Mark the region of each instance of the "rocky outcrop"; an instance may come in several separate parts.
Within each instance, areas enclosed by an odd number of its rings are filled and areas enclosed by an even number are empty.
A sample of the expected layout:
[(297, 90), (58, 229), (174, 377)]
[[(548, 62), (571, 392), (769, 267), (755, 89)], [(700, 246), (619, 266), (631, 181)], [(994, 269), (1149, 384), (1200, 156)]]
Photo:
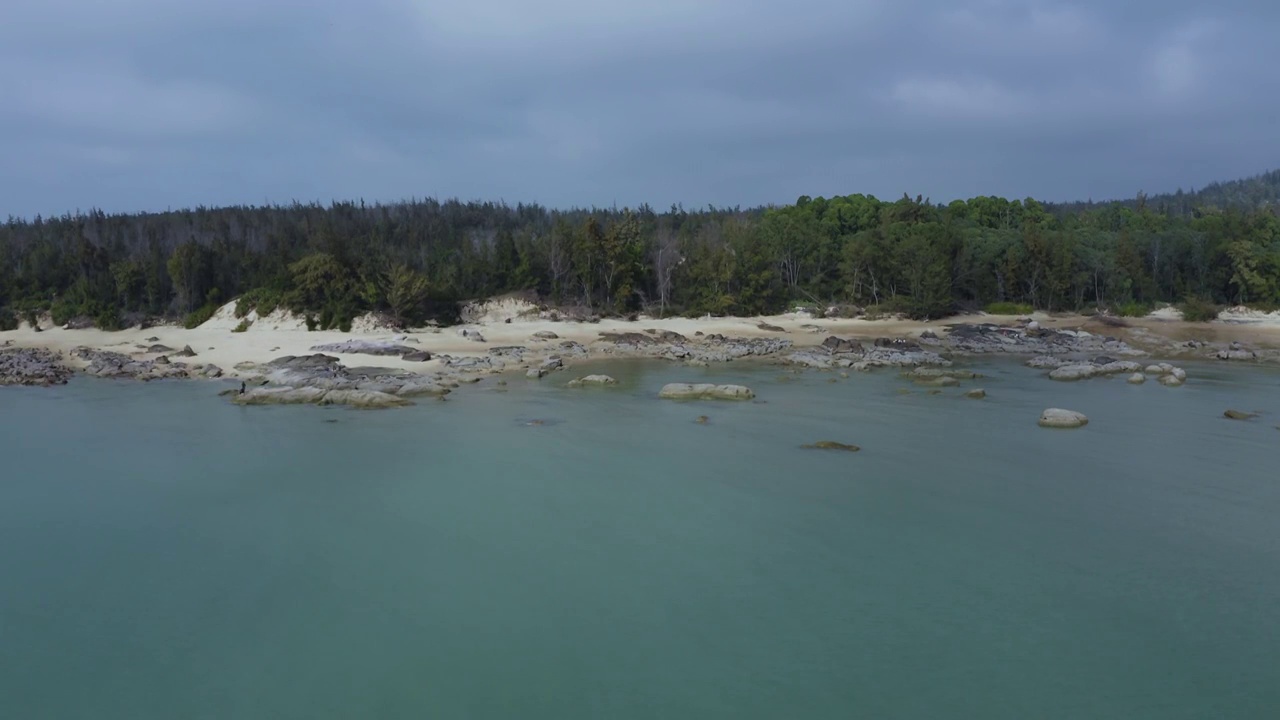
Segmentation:
[(927, 350), (912, 342), (886, 339), (879, 339), (870, 344), (829, 336), (820, 347), (800, 350), (788, 354), (783, 358), (786, 363), (821, 369), (842, 368), (865, 370), (877, 367), (951, 366), (951, 362), (934, 352)]
[(1144, 351), (1134, 348), (1115, 338), (1099, 336), (1083, 331), (1059, 330), (1027, 326), (1023, 327), (988, 324), (956, 324), (948, 327), (945, 344), (953, 351), (971, 354), (1000, 353), (1046, 356), (1073, 354), (1091, 354), (1105, 352), (1113, 355), (1135, 357), (1147, 355)]
[(396, 342), (371, 340), (354, 340), (316, 345), (310, 348), (313, 352), (324, 353), (357, 354), (363, 354), (379, 356), (401, 356), (415, 352), (414, 348)]
[(1061, 381), (1073, 381), (1102, 376), (1108, 376), (1127, 373), (1132, 374), (1141, 370), (1142, 366), (1136, 362), (1128, 361), (1116, 361), (1109, 358), (1097, 358), (1107, 362), (1079, 363), (1063, 365), (1053, 370), (1048, 374), (1050, 379)]
[(72, 375), (72, 370), (63, 363), (61, 355), (48, 350), (35, 348), (0, 348), (0, 386), (13, 385), (47, 386), (65, 384)]
[(708, 400), (749, 400), (755, 397), (754, 391), (744, 386), (732, 385), (671, 383), (664, 386), (659, 393), (659, 398), (668, 399), (691, 400), (697, 399)]
[(1083, 413), (1059, 408), (1050, 408), (1043, 411), (1038, 423), (1041, 427), (1070, 429), (1082, 427), (1088, 423), (1088, 419)]
[(130, 378), (145, 381), (161, 379), (180, 379), (190, 377), (188, 365), (181, 362), (170, 362), (167, 357), (163, 356), (150, 360), (137, 359), (120, 353), (83, 347), (78, 347), (71, 352), (73, 357), (87, 363), (84, 372), (89, 375), (104, 378)]

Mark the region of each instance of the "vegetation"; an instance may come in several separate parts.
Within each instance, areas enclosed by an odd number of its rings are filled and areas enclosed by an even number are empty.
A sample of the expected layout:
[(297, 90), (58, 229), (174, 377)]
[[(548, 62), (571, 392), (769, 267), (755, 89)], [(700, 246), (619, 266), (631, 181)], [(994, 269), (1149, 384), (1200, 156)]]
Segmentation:
[(252, 324), (252, 321), (246, 318), (240, 321), (232, 331), (234, 333), (242, 333), (247, 331)]
[(1184, 320), (1191, 322), (1208, 322), (1217, 319), (1221, 309), (1211, 302), (1199, 297), (1192, 297), (1183, 302), (1179, 308)]
[(285, 308), (301, 314), (315, 329), (348, 328), (355, 315), (377, 310), (408, 326), (428, 319), (453, 320), (459, 301), (515, 291), (534, 291), (550, 301), (606, 314), (753, 315), (803, 306), (933, 317), (961, 310), (1058, 311), (1110, 308), (1114, 314), (1144, 314), (1157, 303), (1274, 305), (1280, 302), (1280, 172), (1185, 193), (1104, 204), (1045, 205), (1036, 201), (981, 197), (939, 205), (919, 197), (885, 201), (861, 194), (827, 199), (802, 197), (790, 206), (759, 208), (549, 210), (539, 206), (427, 201), (382, 205), (351, 203), (185, 210), (155, 214), (111, 215), (98, 211), (55, 218), (11, 219), (0, 227), (0, 307), (22, 313), (50, 311), (55, 323), (84, 322), (115, 328), (155, 315), (183, 319), (189, 327), (208, 319), (225, 298), (235, 298), (238, 318)]
[(19, 320), (17, 315), (6, 309), (0, 309), (0, 331), (10, 331), (18, 329), (19, 325)]
[(986, 305), (985, 312), (992, 315), (1026, 315), (1034, 312), (1034, 308), (1030, 304), (1010, 302), (997, 302)]

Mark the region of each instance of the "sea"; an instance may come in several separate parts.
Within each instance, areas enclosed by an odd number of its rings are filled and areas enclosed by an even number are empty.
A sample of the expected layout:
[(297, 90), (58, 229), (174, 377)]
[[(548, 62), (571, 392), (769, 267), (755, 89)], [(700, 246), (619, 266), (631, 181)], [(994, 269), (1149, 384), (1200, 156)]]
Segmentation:
[[(1014, 362), (993, 360), (969, 366), (986, 376), (933, 394), (890, 371), (841, 375), (738, 363), (703, 369), (643, 361), (594, 365), (619, 381), (608, 388), (566, 388), (574, 370), (536, 381), (496, 377), (402, 410), (236, 406), (217, 396), (221, 383), (77, 380), (58, 388), (0, 388), (0, 717), (16, 719), (763, 718), (1195, 719), (1280, 717), (1280, 372), (1225, 364), (1186, 365), (1191, 379), (1180, 388), (1102, 379), (1060, 384)], [(657, 399), (662, 384), (678, 381), (746, 384), (757, 392), (752, 402), (681, 402)], [(1047, 406), (1083, 411), (1091, 422), (1079, 430), (1040, 429), (1036, 419)], [(857, 453), (802, 448), (823, 439), (858, 445)], [(1227, 408), (1262, 414), (1246, 422), (1223, 418)]]

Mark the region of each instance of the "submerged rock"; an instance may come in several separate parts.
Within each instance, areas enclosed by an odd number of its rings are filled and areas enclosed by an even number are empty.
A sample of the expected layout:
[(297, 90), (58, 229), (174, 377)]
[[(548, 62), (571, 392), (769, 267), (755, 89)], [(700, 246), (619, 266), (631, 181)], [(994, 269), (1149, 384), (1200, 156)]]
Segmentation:
[(1251, 420), (1256, 418), (1260, 415), (1257, 413), (1240, 411), (1229, 409), (1224, 412), (1224, 418), (1235, 420)]
[(848, 452), (859, 452), (861, 448), (856, 445), (842, 443), (834, 441), (825, 440), (800, 446), (804, 449), (833, 450)]
[(567, 383), (567, 387), (576, 388), (587, 386), (604, 386), (617, 384), (616, 379), (607, 375), (593, 374), (573, 380)]
[(965, 393), (965, 397), (972, 399), (983, 399), (986, 397), (986, 393), (984, 389), (972, 389)]
[(1178, 377), (1177, 375), (1170, 374), (1159, 377), (1160, 384), (1170, 387), (1177, 387), (1184, 384), (1184, 380)]
[(718, 385), (706, 383), (700, 384), (672, 383), (664, 386), (659, 393), (659, 397), (665, 399), (703, 399), (726, 400), (749, 400), (755, 397), (754, 391), (744, 386), (736, 385)]
[(1082, 427), (1088, 423), (1088, 419), (1084, 414), (1074, 411), (1057, 408), (1050, 408), (1043, 411), (1038, 423), (1041, 427), (1070, 429)]

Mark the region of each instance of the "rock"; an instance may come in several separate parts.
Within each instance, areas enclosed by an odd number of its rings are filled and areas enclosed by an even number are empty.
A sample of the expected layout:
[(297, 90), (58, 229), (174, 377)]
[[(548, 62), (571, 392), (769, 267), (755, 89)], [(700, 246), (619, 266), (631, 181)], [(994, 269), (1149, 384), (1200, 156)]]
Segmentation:
[(1177, 387), (1184, 384), (1184, 380), (1172, 374), (1160, 376), (1159, 381), (1162, 385), (1170, 387)]
[(1062, 359), (1050, 356), (1037, 356), (1027, 361), (1026, 364), (1029, 367), (1039, 369), (1055, 369), (1061, 367), (1066, 364)]
[(915, 384), (930, 387), (954, 387), (960, 384), (957, 378), (949, 376), (940, 376), (931, 378), (921, 378), (914, 380)]
[(551, 331), (537, 331), (532, 335), (532, 339), (538, 341), (546, 341), (559, 339), (559, 335)]
[(1043, 411), (1038, 423), (1041, 427), (1052, 428), (1065, 428), (1069, 429), (1082, 427), (1088, 423), (1088, 419), (1084, 414), (1074, 411), (1056, 408), (1050, 408)]
[(1224, 412), (1224, 417), (1229, 419), (1242, 421), (1255, 419), (1259, 416), (1258, 413), (1245, 412), (1236, 410), (1229, 409)]
[(232, 397), (234, 403), (241, 405), (302, 404), (312, 404), (317, 403), (326, 396), (327, 391), (322, 389), (309, 387), (297, 388), (286, 386), (282, 387), (263, 387), (251, 389), (243, 393), (238, 393)]
[(160, 344), (154, 344), (147, 348), (146, 352), (150, 354), (161, 353), (165, 353), (174, 352), (173, 348)]
[(1098, 373), (1098, 368), (1091, 364), (1076, 364), (1074, 365), (1065, 365), (1053, 370), (1049, 374), (1050, 379), (1061, 381), (1073, 381), (1095, 377)]
[(326, 392), (319, 402), (320, 405), (332, 405), (337, 404), (350, 406), (362, 409), (375, 409), (399, 407), (412, 404), (403, 397), (382, 392), (358, 390), (332, 390)]
[(709, 423), (709, 416), (701, 415), (693, 421), (697, 424), (705, 425)]
[(1034, 320), (1030, 320), (1026, 325), (1026, 329), (1029, 331), (1035, 331), (1040, 329), (1040, 324)]
[(473, 341), (482, 343), (487, 342), (478, 330), (467, 328), (463, 328), (458, 331), (460, 335), (465, 338)]
[(1128, 384), (1140, 385), (1145, 383), (1147, 379), (1145, 375), (1141, 373), (1133, 373), (1127, 380)]
[(607, 375), (593, 374), (570, 381), (566, 387), (574, 388), (578, 388), (586, 386), (600, 386), (613, 385), (617, 383), (615, 379)]
[(221, 368), (212, 364), (210, 364), (205, 366), (201, 372), (207, 378), (214, 379), (222, 377), (224, 373)]
[(1097, 373), (1103, 375), (1110, 375), (1128, 373), (1134, 373), (1140, 371), (1142, 368), (1140, 364), (1132, 361), (1113, 361), (1102, 365), (1097, 368)]
[(177, 353), (177, 356), (182, 357), (194, 357), (198, 354), (192, 349), (190, 345), (186, 345), (181, 351)]
[(402, 355), (401, 360), (409, 362), (426, 362), (431, 360), (433, 356), (429, 351), (414, 351)]
[(65, 384), (73, 374), (72, 369), (64, 364), (61, 355), (48, 350), (36, 348), (6, 348), (0, 351), (0, 385), (48, 386)]
[(168, 357), (164, 355), (160, 355), (152, 361), (158, 365), (167, 365), (171, 362)]
[(154, 336), (145, 339), (145, 342), (152, 343), (154, 343), (159, 342), (159, 338)]
[(986, 393), (984, 389), (972, 389), (965, 393), (965, 397), (972, 399), (983, 399), (986, 397)]
[(403, 355), (415, 352), (413, 348), (395, 342), (362, 340), (350, 340), (342, 342), (317, 345), (310, 348), (313, 352), (329, 352), (347, 354), (366, 354), (380, 356), (386, 356)]
[(770, 332), (786, 332), (785, 328), (778, 326), (769, 324), (767, 323), (761, 322), (757, 324), (757, 328), (763, 331)]
[(848, 452), (859, 452), (861, 448), (855, 445), (847, 444), (834, 441), (825, 440), (800, 446), (804, 449), (833, 450)]
[(672, 383), (664, 386), (659, 393), (659, 397), (665, 399), (702, 399), (725, 400), (749, 400), (755, 397), (754, 391), (744, 386), (734, 385), (716, 385), (707, 383), (701, 384)]
[(974, 371), (957, 370), (950, 368), (936, 368), (923, 367), (914, 369), (905, 375), (914, 378), (928, 378), (951, 377), (957, 379), (964, 379), (969, 380), (981, 378), (984, 376)]
[(1247, 361), (1256, 359), (1257, 355), (1254, 351), (1241, 349), (1231, 349), (1227, 350), (1221, 350), (1214, 355), (1217, 359), (1231, 361)]
[(1186, 372), (1181, 368), (1177, 367), (1173, 367), (1169, 373), (1179, 381), (1185, 381), (1187, 377)]

